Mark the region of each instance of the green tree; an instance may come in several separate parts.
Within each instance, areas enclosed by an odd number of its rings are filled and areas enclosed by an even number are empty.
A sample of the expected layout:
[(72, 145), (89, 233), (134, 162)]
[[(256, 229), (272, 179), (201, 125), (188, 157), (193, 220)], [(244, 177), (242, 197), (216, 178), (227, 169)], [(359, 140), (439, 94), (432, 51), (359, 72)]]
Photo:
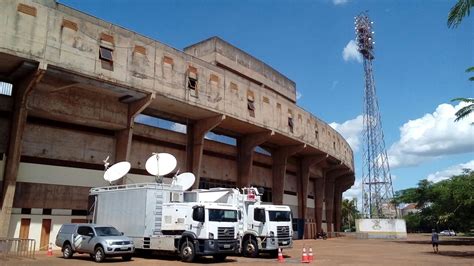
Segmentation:
[(471, 7), (474, 6), (474, 0), (458, 0), (458, 1), (451, 9), (448, 15), (448, 22), (447, 20), (448, 27), (453, 28), (457, 27), (460, 24), (464, 17), (469, 16)]
[[(474, 0), (459, 0), (451, 9), (448, 15), (448, 19), (447, 23), (449, 28), (456, 28), (466, 16), (469, 16), (470, 12), (470, 8), (474, 6)], [(456, 122), (468, 116), (474, 109), (474, 99), (470, 98), (456, 98), (451, 101), (460, 101), (465, 102), (470, 104), (462, 108), (456, 112), (456, 117), (455, 122)], [(474, 67), (471, 67), (466, 70), (466, 72), (474, 72)], [(474, 81), (474, 76), (469, 78), (470, 81)]]
[(342, 213), (342, 224), (344, 229), (351, 229), (351, 232), (355, 226), (355, 219), (359, 219), (360, 215), (359, 211), (357, 209), (356, 202), (353, 198), (352, 200), (344, 199), (342, 203), (341, 211)]
[(433, 228), (442, 229), (450, 228), (458, 231), (462, 231), (466, 232), (474, 228), (474, 171), (470, 170), (466, 170), (460, 175), (453, 176), (449, 179), (437, 183), (433, 183), (426, 180), (419, 181), (417, 188), (411, 188), (396, 192), (394, 199), (394, 203), (416, 203), (421, 212), (408, 215), (405, 217), (409, 231), (429, 231)]

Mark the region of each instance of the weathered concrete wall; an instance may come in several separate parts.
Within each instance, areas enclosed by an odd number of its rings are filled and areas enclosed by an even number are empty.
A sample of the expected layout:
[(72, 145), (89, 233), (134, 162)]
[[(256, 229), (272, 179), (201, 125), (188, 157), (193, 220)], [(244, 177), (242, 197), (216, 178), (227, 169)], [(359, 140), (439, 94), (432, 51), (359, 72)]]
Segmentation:
[[(269, 129), (312, 146), (343, 161), (349, 168), (353, 169), (352, 151), (345, 140), (335, 131), (326, 124), (277, 93), (264, 89), (234, 74), (187, 54), (132, 32), (58, 4), (56, 9), (25, 0), (24, 1), (8, 1), (0, 11), (1, 22), (0, 33), (0, 51), (40, 61), (43, 65), (48, 64), (48, 68), (55, 66), (89, 77), (142, 91), (150, 92), (191, 105), (216, 112)], [(107, 47), (113, 50), (113, 71), (103, 68), (99, 55), (99, 46)], [(198, 81), (197, 93), (185, 88), (185, 84), (189, 66), (196, 68)], [(251, 116), (247, 108), (248, 93), (253, 94), (256, 107), (255, 118)], [(35, 16), (17, 10), (20, 3), (25, 3), (36, 10)], [(292, 134), (288, 125), (288, 115), (292, 116), (295, 126)], [(267, 79), (271, 81), (277, 75), (269, 74)]]

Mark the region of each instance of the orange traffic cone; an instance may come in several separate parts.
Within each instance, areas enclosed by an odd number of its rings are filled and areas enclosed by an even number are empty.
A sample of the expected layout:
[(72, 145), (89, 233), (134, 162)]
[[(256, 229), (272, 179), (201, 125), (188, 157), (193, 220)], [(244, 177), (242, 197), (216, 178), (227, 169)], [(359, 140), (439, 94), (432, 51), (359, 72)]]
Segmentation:
[(309, 263), (308, 256), (306, 252), (306, 249), (307, 248), (303, 247), (302, 256), (301, 262), (304, 263)]
[(47, 254), (47, 256), (53, 256), (52, 249), (52, 243), (49, 243)]
[(312, 248), (310, 246), (308, 254), (308, 258), (309, 262), (313, 262), (314, 259), (313, 254)]
[(282, 263), (286, 261), (285, 260), (283, 256), (281, 248), (279, 248), (278, 251), (278, 262)]

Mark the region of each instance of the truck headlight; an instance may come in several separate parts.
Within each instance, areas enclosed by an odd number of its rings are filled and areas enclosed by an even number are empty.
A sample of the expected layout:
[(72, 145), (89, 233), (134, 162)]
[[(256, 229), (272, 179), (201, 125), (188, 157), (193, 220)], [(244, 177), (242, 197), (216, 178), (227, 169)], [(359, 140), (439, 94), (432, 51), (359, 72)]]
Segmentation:
[(214, 234), (213, 233), (209, 233), (209, 239), (214, 239)]

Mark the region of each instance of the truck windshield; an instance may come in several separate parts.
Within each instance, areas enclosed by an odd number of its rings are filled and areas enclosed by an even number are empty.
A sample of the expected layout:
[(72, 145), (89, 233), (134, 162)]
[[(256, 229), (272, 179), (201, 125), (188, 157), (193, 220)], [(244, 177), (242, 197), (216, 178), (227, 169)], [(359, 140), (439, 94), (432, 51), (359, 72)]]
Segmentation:
[(95, 227), (95, 230), (98, 236), (120, 236), (122, 235), (118, 230), (113, 227)]
[(289, 211), (269, 211), (269, 220), (272, 221), (280, 222), (287, 221), (291, 221), (291, 215)]
[(213, 209), (209, 209), (209, 221), (226, 222), (236, 222), (237, 220), (237, 211), (235, 210), (231, 210)]

